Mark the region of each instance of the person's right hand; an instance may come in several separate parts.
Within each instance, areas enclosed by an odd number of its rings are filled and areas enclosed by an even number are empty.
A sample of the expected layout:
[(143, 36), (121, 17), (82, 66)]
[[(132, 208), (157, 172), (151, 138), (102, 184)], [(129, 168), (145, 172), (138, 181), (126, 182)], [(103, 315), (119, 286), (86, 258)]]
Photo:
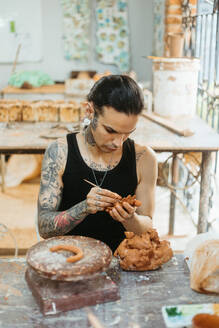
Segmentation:
[(119, 199), (123, 198), (117, 194), (106, 189), (103, 189), (99, 187), (93, 187), (88, 194), (86, 199), (87, 201), (87, 210), (89, 214), (94, 214), (99, 211), (104, 211), (106, 207), (113, 206), (118, 200)]

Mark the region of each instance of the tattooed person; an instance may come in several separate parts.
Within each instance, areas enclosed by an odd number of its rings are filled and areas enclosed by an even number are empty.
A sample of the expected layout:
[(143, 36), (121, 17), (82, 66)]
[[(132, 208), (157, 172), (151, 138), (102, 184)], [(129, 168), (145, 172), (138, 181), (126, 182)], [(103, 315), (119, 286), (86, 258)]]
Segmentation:
[[(138, 117), (143, 108), (143, 99), (141, 91), (135, 81), (124, 75), (110, 75), (102, 78), (95, 83), (87, 97), (86, 114), (90, 122), (81, 132), (68, 134), (66, 138), (51, 143), (46, 150), (43, 162), (38, 205), (38, 223), (40, 235), (45, 238), (61, 235), (79, 235), (86, 236), (101, 240), (110, 246), (113, 252), (124, 238), (124, 230), (142, 233), (152, 226), (152, 219), (154, 208), (154, 198), (157, 175), (157, 164), (154, 152), (150, 148), (135, 144), (129, 136), (136, 128)], [(121, 197), (136, 194), (136, 198), (141, 201), (142, 205), (136, 208), (124, 202), (123, 206), (118, 204), (108, 214), (105, 210), (107, 206), (113, 206)], [(96, 187), (91, 186), (84, 179), (94, 183)]]

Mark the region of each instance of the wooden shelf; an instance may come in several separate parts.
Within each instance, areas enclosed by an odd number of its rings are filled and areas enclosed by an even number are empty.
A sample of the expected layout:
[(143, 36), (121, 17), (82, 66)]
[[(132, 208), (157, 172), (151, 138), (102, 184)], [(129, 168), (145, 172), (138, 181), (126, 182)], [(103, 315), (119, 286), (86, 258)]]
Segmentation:
[(64, 84), (55, 84), (53, 85), (43, 86), (38, 88), (26, 89), (18, 88), (10, 86), (5, 87), (1, 92), (3, 95), (6, 94), (64, 94), (65, 87)]

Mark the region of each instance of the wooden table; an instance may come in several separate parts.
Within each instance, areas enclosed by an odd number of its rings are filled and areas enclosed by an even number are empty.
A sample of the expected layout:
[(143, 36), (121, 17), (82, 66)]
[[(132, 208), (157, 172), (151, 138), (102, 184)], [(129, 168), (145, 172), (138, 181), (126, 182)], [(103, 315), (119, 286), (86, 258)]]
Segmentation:
[[(57, 138), (54, 136), (63, 137), (68, 133), (79, 129), (79, 123), (60, 123), (56, 122), (52, 123), (48, 122), (38, 122), (34, 123), (20, 122), (15, 122), (13, 123), (0, 123), (0, 160), (1, 166), (2, 186), (2, 192), (6, 191), (5, 190), (5, 154), (43, 154), (48, 145), (52, 140)], [(44, 138), (50, 135), (51, 138)], [(58, 126), (58, 130), (54, 129)]]
[[(56, 135), (60, 137), (65, 136), (66, 133), (72, 129), (73, 131), (80, 123), (62, 123), (56, 122), (52, 123), (48, 122), (38, 122), (34, 123), (18, 122), (6, 124), (4, 123), (0, 123), (0, 154), (43, 154), (48, 145), (51, 141), (56, 139)], [(55, 133), (55, 127), (63, 127), (64, 131), (60, 133), (58, 129)], [(52, 133), (54, 132), (54, 136), (51, 136), (51, 138), (47, 138), (45, 137)]]
[[(157, 152), (171, 152), (175, 154), (185, 152), (202, 152), (201, 177), (200, 202), (199, 211), (198, 233), (205, 232), (207, 228), (208, 208), (208, 203), (210, 195), (209, 183), (209, 179), (212, 163), (212, 153), (219, 150), (219, 135), (208, 126), (204, 121), (197, 117), (189, 120), (187, 119), (180, 119), (180, 128), (184, 126), (194, 131), (195, 135), (188, 137), (182, 137), (173, 133), (153, 122), (148, 120), (144, 117), (140, 117), (136, 130), (132, 136), (137, 143), (150, 146)], [(43, 153), (51, 140), (42, 138), (39, 135), (43, 133), (43, 129), (48, 130), (48, 124), (38, 123), (17, 123), (7, 126), (2, 123), (0, 126), (0, 153), (3, 154), (29, 154), (27, 153), (35, 154)], [(170, 223), (173, 224), (174, 215), (173, 196), (171, 196)]]
[[(187, 265), (183, 260), (183, 256), (179, 254), (174, 257), (160, 269), (155, 271), (135, 272), (126, 272), (121, 270), (116, 259), (113, 260), (107, 272), (114, 282), (118, 285), (121, 298), (119, 301), (106, 303), (90, 307), (93, 312), (103, 324), (105, 328), (111, 327), (120, 328), (136, 327), (159, 328), (165, 327), (161, 312), (161, 308), (165, 305), (207, 303), (219, 303), (219, 296), (200, 294), (190, 289), (189, 273)], [(34, 327), (79, 328), (90, 327), (87, 318), (86, 313), (84, 309), (75, 310), (48, 317), (43, 317), (25, 281), (24, 276), (26, 265), (24, 257), (17, 259), (0, 259), (0, 310), (1, 314), (0, 319), (0, 327)]]
[[(144, 145), (148, 145), (158, 152), (169, 152), (173, 153), (172, 174), (172, 184), (174, 185), (176, 177), (175, 177), (177, 162), (177, 153), (194, 152), (202, 152), (201, 173), (200, 198), (199, 205), (199, 215), (197, 232), (199, 233), (207, 231), (208, 214), (209, 208), (210, 186), (209, 182), (210, 180), (211, 169), (213, 160), (212, 157), (212, 153), (219, 151), (219, 134), (217, 133), (211, 128), (203, 120), (196, 116), (196, 117), (190, 119), (188, 118), (184, 118), (176, 119), (174, 123), (180, 127), (180, 129), (188, 129), (194, 131), (194, 135), (189, 137), (184, 137), (176, 135), (165, 128), (147, 119), (142, 117), (139, 121), (137, 129), (133, 136), (134, 140), (138, 143)], [(175, 206), (175, 196), (171, 192), (169, 227), (169, 234), (173, 234)]]

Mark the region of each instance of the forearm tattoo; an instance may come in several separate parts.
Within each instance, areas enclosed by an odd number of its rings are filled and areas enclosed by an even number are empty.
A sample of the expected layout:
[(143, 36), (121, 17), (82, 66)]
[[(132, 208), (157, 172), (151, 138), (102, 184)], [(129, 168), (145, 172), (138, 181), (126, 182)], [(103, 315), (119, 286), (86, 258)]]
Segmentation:
[(63, 163), (66, 163), (67, 153), (67, 145), (57, 140), (48, 147), (45, 153), (43, 161), (41, 179), (38, 203), (38, 222), (40, 235), (44, 238), (47, 238), (59, 235), (63, 235), (71, 230), (87, 216), (87, 204), (86, 200), (82, 201), (66, 211), (61, 212), (57, 211), (61, 202), (63, 189), (61, 181), (61, 172), (63, 172)]
[(39, 214), (39, 229), (40, 235), (44, 238), (48, 238), (60, 235), (64, 235), (74, 228), (88, 215), (87, 210), (87, 204), (86, 200), (85, 200), (78, 204), (77, 204), (68, 210), (62, 212), (45, 210), (45, 209), (41, 210)]

